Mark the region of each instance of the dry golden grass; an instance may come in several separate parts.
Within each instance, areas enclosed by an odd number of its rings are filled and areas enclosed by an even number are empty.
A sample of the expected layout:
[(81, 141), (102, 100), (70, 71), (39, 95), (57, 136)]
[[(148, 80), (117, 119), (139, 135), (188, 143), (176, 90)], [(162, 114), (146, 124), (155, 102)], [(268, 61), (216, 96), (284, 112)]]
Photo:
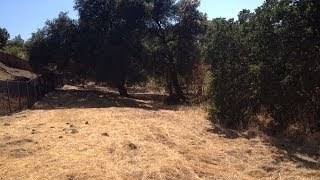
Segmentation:
[(213, 128), (209, 121), (205, 117), (206, 113), (201, 108), (187, 107), (163, 106), (161, 102), (162, 97), (150, 94), (135, 94), (133, 98), (120, 98), (113, 94), (101, 91), (78, 91), (70, 90), (53, 92), (36, 104), (32, 110), (27, 110), (9, 117), (0, 117), (0, 179), (320, 179), (320, 165), (319, 158), (308, 156), (299, 151), (294, 151), (285, 144), (275, 145), (275, 143), (261, 138), (249, 139), (239, 136), (234, 132), (224, 130), (218, 127)]

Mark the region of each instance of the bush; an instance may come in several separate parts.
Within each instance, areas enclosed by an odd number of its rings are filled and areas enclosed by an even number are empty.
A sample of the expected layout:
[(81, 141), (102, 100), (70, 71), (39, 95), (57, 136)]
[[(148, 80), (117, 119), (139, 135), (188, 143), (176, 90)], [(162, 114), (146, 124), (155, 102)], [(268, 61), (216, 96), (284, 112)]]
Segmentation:
[(253, 13), (247, 10), (240, 12), (238, 21), (221, 19), (216, 19), (210, 22), (210, 27), (203, 39), (202, 44), (203, 53), (213, 75), (213, 81), (211, 87), (211, 108), (210, 113), (218, 118), (219, 122), (229, 127), (239, 129), (246, 128), (249, 121), (262, 107), (266, 108), (273, 119), (273, 124), (283, 129), (296, 122), (305, 122), (305, 132), (319, 131), (320, 107), (319, 89), (320, 85), (320, 68), (319, 64), (320, 40), (320, 31), (319, 27), (320, 21), (320, 2), (308, 0), (301, 0), (294, 3), (290, 1), (267, 1)]

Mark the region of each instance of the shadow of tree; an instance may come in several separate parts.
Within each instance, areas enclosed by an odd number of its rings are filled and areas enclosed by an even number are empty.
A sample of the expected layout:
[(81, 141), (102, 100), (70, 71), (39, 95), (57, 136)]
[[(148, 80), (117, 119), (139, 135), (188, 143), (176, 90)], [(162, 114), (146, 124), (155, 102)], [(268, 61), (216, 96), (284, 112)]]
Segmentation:
[(306, 143), (305, 145), (297, 145), (297, 144), (290, 141), (290, 139), (272, 137), (267, 140), (264, 141), (269, 145), (276, 147), (277, 149), (276, 155), (274, 157), (274, 164), (278, 164), (285, 161), (290, 161), (296, 163), (298, 168), (303, 167), (310, 169), (316, 170), (320, 170), (320, 147), (318, 146)]
[(212, 128), (211, 128), (206, 131), (211, 133), (221, 135), (219, 136), (224, 138), (231, 139), (235, 139), (239, 138), (243, 137), (241, 138), (245, 138), (247, 137), (242, 134), (234, 130), (224, 128), (218, 125), (212, 125)]
[(138, 94), (133, 94), (129, 97), (124, 97), (118, 96), (116, 92), (104, 92), (99, 90), (93, 89), (83, 89), (81, 90), (57, 90), (48, 94), (33, 106), (33, 109), (63, 109), (86, 108), (98, 108), (121, 107), (136, 108), (155, 111), (160, 110), (176, 110), (178, 106), (169, 106), (163, 105), (162, 100), (167, 96), (162, 95), (142, 93)]
[[(265, 145), (276, 148), (276, 150), (273, 161), (274, 164), (278, 164), (287, 161), (293, 162), (298, 168), (303, 167), (310, 169), (316, 170), (320, 170), (320, 147), (318, 146), (307, 143), (303, 145), (299, 145), (287, 138), (281, 137), (270, 137), (264, 135), (262, 138)], [(234, 139), (241, 138), (250, 139), (252, 138), (248, 132), (244, 133), (241, 133), (237, 131), (221, 127), (220, 125), (216, 124), (212, 124), (212, 128), (211, 128), (206, 131), (214, 134), (218, 134), (220, 137), (228, 139)]]

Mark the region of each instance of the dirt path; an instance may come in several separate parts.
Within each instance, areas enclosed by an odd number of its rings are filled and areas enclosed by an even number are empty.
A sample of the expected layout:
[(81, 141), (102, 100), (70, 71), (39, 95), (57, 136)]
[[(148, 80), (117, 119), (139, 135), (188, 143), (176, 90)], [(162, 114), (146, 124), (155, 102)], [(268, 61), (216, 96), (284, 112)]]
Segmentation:
[(320, 163), (318, 157), (310, 157), (296, 151), (290, 151), (285, 144), (277, 146), (270, 142), (259, 138), (251, 139), (235, 136), (219, 128), (213, 128), (205, 118), (205, 112), (199, 108), (162, 106), (160, 102), (161, 96), (142, 94), (130, 99), (119, 98), (112, 94), (95, 91), (86, 92), (69, 90), (55, 92), (50, 94), (35, 106), (33, 110), (28, 110), (9, 117), (0, 117), (0, 179), (320, 179)]

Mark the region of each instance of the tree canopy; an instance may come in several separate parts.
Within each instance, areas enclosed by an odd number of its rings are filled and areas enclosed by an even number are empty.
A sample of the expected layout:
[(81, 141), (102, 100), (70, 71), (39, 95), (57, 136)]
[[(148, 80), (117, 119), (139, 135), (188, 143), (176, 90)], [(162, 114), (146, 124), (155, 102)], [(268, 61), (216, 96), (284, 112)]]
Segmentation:
[(4, 47), (6, 45), (7, 41), (10, 37), (10, 36), (6, 29), (2, 28), (0, 28), (0, 49)]
[(205, 31), (206, 17), (198, 9), (200, 1), (182, 0), (178, 1), (170, 0), (161, 1), (157, 0), (132, 0), (128, 1), (110, 0), (75, 0), (75, 8), (79, 13), (79, 18), (77, 22), (69, 18), (66, 13), (61, 13), (58, 18), (47, 22), (45, 27), (33, 35), (29, 42), (30, 58), (30, 62), (34, 65), (35, 69), (46, 67), (54, 68), (60, 71), (69, 70), (68, 65), (72, 64), (73, 73), (77, 74), (83, 78), (94, 77), (97, 81), (106, 82), (112, 86), (117, 87), (121, 95), (127, 95), (125, 85), (129, 82), (135, 82), (146, 81), (149, 74), (157, 75), (161, 74), (159, 78), (165, 79), (170, 95), (175, 96), (181, 101), (185, 101), (183, 89), (178, 81), (189, 78), (195, 65), (200, 62), (199, 53), (199, 41), (201, 34)]
[(249, 121), (259, 109), (266, 108), (274, 120), (276, 126), (285, 127), (303, 119), (316, 128), (319, 123), (320, 112), (319, 99), (320, 76), (319, 55), (320, 29), (319, 22), (320, 2), (309, 0), (292, 1), (286, 0), (268, 0), (253, 13), (248, 10), (240, 12), (238, 21), (221, 19), (215, 19), (210, 23), (210, 27), (203, 40), (203, 51), (214, 75), (214, 80), (212, 86), (212, 113), (219, 116), (220, 120), (229, 127), (240, 128), (246, 127)]
[(71, 63), (74, 57), (75, 51), (75, 44), (74, 42), (76, 38), (77, 28), (76, 22), (68, 17), (66, 13), (62, 13), (59, 14), (58, 18), (46, 22), (46, 26), (43, 28), (32, 34), (32, 36), (27, 43), (29, 48), (30, 62), (36, 71), (41, 72), (48, 70), (56, 70), (60, 72), (66, 71), (70, 70), (68, 68), (69, 63)]
[(9, 54), (14, 55), (22, 59), (27, 60), (28, 58), (28, 54), (26, 44), (24, 40), (22, 39), (20, 35), (18, 35), (12, 39), (7, 41), (6, 45), (3, 47), (3, 51)]

